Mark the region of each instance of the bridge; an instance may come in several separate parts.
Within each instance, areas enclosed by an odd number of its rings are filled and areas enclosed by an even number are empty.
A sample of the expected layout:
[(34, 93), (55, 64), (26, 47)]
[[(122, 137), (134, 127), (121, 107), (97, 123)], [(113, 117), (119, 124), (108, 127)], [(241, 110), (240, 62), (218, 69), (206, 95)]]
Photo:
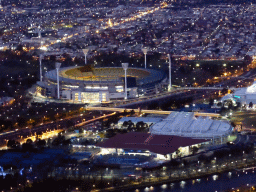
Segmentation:
[(238, 88), (230, 87), (179, 87), (174, 89), (181, 90), (222, 90), (223, 88), (227, 88), (232, 90), (236, 90)]
[[(103, 111), (107, 111), (120, 112), (124, 112), (125, 109), (127, 112), (131, 112), (132, 110), (136, 113), (142, 113), (159, 114), (164, 114), (168, 115), (172, 113), (173, 112), (175, 111), (166, 111), (152, 110), (136, 109), (131, 109), (119, 108), (103, 107), (91, 107), (87, 106), (86, 109), (86, 110)], [(213, 117), (220, 117), (220, 114), (212, 113), (206, 113), (194, 112), (194, 116), (198, 116)]]

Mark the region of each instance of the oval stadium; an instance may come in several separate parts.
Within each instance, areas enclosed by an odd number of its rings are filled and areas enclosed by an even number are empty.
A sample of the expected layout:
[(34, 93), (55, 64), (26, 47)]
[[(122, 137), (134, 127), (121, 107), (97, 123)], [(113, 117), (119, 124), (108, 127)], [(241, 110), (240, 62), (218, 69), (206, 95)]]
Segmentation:
[[(124, 72), (123, 68), (105, 67), (99, 68), (95, 68), (89, 65), (72, 67), (59, 68), (60, 94), (61, 99), (76, 103), (95, 103), (108, 102), (114, 99), (122, 99), (125, 97), (124, 86)], [(138, 94), (141, 90), (146, 89), (153, 88), (164, 80), (166, 76), (164, 72), (152, 69), (132, 68), (127, 68), (127, 92), (128, 98), (133, 98), (138, 97)], [(37, 96), (52, 98), (57, 98), (57, 73), (56, 69), (48, 72), (44, 75), (43, 81), (37, 82), (36, 93)]]

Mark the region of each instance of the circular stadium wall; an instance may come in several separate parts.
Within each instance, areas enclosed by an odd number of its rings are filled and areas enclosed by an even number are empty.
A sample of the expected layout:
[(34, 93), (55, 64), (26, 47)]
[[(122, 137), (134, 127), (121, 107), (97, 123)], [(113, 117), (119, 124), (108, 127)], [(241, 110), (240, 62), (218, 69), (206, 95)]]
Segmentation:
[[(125, 97), (124, 88), (124, 70), (121, 68), (105, 67), (107, 68), (94, 68), (89, 65), (84, 66), (60, 68), (59, 72), (60, 90), (61, 99), (69, 100), (75, 103), (91, 103), (108, 102), (112, 99), (121, 99)], [(127, 72), (127, 76), (128, 98), (133, 98), (138, 97), (138, 89), (141, 87), (151, 86), (160, 83), (165, 77), (165, 73), (157, 70), (150, 69), (132, 68), (128, 68)], [(51, 98), (56, 98), (57, 94), (57, 75), (56, 70), (51, 70), (45, 74), (43, 82), (37, 82), (36, 94), (39, 95)]]

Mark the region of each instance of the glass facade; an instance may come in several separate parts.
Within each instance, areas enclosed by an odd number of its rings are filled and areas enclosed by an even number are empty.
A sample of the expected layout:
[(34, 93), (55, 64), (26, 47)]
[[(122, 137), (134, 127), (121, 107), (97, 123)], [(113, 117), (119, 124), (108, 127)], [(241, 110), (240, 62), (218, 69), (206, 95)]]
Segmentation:
[(92, 103), (99, 102), (99, 93), (95, 92), (82, 92), (81, 95), (81, 99), (83, 103)]
[(107, 97), (106, 93), (102, 93), (102, 102), (106, 102), (107, 101)]
[(75, 93), (75, 101), (78, 101), (79, 99), (79, 93)]
[(124, 90), (123, 86), (115, 86), (116, 90), (116, 92), (124, 92)]

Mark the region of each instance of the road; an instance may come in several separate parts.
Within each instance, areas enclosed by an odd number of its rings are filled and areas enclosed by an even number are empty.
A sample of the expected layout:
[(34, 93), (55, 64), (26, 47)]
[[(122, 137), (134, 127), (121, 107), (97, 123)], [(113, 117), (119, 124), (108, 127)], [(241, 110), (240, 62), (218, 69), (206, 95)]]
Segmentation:
[[(15, 140), (20, 140), (21, 136), (24, 138), (36, 134), (34, 133), (42, 132), (51, 131), (59, 129), (63, 129), (68, 128), (67, 125), (68, 125), (68, 121), (72, 121), (75, 126), (78, 127), (84, 125), (84, 122), (86, 122), (90, 123), (98, 120), (104, 118), (110, 114), (104, 115), (99, 115), (98, 117), (94, 114), (98, 114), (96, 113), (91, 113), (93, 114), (83, 115), (79, 115), (68, 118), (50, 122), (42, 124), (38, 126), (34, 127), (19, 129), (3, 133), (0, 134), (0, 146), (5, 146), (7, 143), (7, 141), (12, 139)], [(82, 121), (82, 125), (81, 123)]]

